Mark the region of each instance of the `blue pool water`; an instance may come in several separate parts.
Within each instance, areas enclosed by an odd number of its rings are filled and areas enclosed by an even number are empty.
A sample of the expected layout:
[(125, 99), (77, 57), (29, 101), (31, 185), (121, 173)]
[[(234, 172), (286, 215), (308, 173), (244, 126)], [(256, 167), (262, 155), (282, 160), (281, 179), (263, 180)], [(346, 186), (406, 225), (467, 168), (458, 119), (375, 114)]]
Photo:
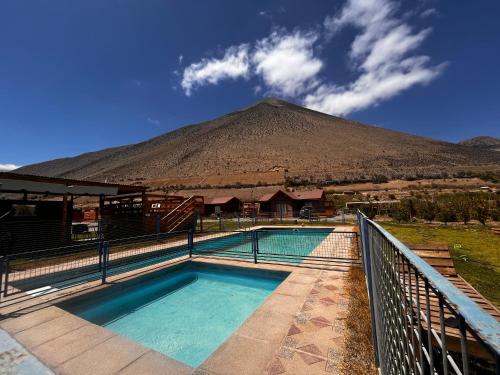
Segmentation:
[(153, 278), (149, 277), (124, 288), (111, 287), (101, 291), (65, 302), (61, 307), (87, 320), (104, 327), (193, 367), (197, 367), (213, 353), (263, 302), (282, 281), (286, 277), (286, 273), (262, 273), (257, 270), (240, 271), (202, 266), (187, 265), (168, 272), (157, 273)]
[[(296, 229), (266, 230), (258, 231), (258, 259), (264, 260), (281, 261), (296, 263), (302, 262), (301, 257), (307, 256), (331, 233), (333, 229), (311, 229)], [(194, 243), (194, 253), (199, 254), (208, 254), (229, 257), (244, 257), (253, 258), (251, 232), (240, 232), (226, 236), (198, 242)]]

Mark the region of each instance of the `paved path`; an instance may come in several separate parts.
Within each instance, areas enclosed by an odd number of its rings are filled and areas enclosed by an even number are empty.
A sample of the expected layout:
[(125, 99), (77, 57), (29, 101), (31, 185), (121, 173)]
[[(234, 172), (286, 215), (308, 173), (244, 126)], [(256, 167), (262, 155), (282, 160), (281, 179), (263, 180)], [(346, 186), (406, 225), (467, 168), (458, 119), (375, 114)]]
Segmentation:
[(53, 375), (54, 373), (46, 367), (35, 357), (30, 353), (6, 332), (0, 328), (0, 374), (7, 375)]

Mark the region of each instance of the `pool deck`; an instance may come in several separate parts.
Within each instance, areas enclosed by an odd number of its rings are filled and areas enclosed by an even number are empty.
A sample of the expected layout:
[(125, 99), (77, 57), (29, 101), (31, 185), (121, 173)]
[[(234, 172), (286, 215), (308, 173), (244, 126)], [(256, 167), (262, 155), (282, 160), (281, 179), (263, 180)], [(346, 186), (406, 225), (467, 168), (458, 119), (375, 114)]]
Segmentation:
[[(341, 360), (344, 334), (344, 319), (349, 298), (344, 294), (344, 277), (350, 265), (341, 264), (289, 265), (266, 263), (255, 264), (242, 260), (201, 257), (190, 259), (184, 257), (109, 277), (107, 284), (102, 285), (97, 281), (77, 286), (1, 308), (0, 334), (3, 329), (29, 353), (26, 357), (39, 362), (57, 374), (186, 374), (211, 375), (234, 374), (336, 374)], [(113, 284), (119, 285), (124, 281), (186, 261), (201, 262), (229, 266), (285, 271), (291, 273), (270, 296), (199, 368), (195, 369), (99, 326), (95, 325), (59, 308), (55, 304), (78, 295), (89, 293)]]

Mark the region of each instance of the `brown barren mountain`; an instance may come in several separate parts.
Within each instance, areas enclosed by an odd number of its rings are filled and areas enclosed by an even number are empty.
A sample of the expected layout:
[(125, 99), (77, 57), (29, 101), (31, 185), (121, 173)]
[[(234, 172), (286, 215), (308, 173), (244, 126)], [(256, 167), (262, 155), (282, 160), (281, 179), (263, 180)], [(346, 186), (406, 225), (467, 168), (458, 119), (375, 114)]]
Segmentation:
[(15, 172), (21, 173), (105, 181), (119, 181), (139, 179), (165, 181), (183, 180), (202, 183), (218, 177), (222, 181), (224, 176), (231, 176), (231, 182), (265, 181), (267, 176), (273, 173), (319, 179), (332, 179), (369, 177), (380, 173), (389, 177), (425, 175), (435, 175), (443, 172), (450, 173), (461, 170), (486, 170), (499, 167), (500, 153), (494, 150), (444, 142), (359, 123), (317, 112), (277, 99), (269, 98), (249, 107), (200, 124), (183, 127), (141, 143), (108, 149), (22, 167)]

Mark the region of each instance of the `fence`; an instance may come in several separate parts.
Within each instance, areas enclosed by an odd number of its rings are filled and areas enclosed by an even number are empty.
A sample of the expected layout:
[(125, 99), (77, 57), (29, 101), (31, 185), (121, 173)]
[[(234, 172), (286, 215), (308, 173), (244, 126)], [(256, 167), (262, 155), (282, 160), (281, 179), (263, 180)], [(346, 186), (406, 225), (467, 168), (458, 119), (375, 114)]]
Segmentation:
[(145, 267), (179, 257), (197, 255), (245, 259), (256, 263), (261, 261), (284, 262), (297, 264), (307, 260), (311, 262), (351, 262), (359, 260), (358, 235), (354, 232), (337, 232), (330, 229), (300, 229), (263, 229), (247, 231), (236, 231), (197, 233), (191, 230), (106, 240), (102, 239), (87, 241), (74, 245), (7, 255), (0, 258), (0, 287), (1, 296), (11, 301), (15, 298), (33, 297), (91, 281), (101, 279), (104, 283), (109, 276)]
[(332, 231), (331, 229), (287, 228), (274, 229), (269, 228), (245, 231), (216, 231), (208, 233), (196, 233), (192, 253), (200, 255), (209, 255), (252, 259), (256, 262), (261, 261), (274, 261), (298, 263), (307, 259), (311, 261), (334, 262), (344, 261), (349, 262), (356, 261), (360, 258), (357, 232), (350, 232)]
[(361, 235), (362, 260), (367, 282), (371, 311), (373, 340), (377, 365), (383, 374), (473, 374), (500, 373), (500, 324), (434, 269), (381, 227), (358, 212), (358, 218)]
[(238, 213), (225, 213), (215, 214), (209, 217), (205, 217), (198, 221), (196, 231), (227, 231), (244, 229), (248, 229), (254, 226), (261, 225), (270, 225), (281, 224), (285, 225), (294, 224), (321, 225), (331, 225), (334, 223), (346, 223), (350, 219), (340, 211), (338, 215), (334, 216), (314, 215), (308, 215), (300, 217), (297, 211), (293, 216), (287, 215), (281, 216), (276, 213), (261, 213), (258, 215), (241, 215)]
[(144, 267), (189, 254), (193, 235), (192, 231), (173, 232), (131, 237), (109, 240), (95, 240), (69, 246), (12, 254), (0, 257), (0, 297), (10, 297), (9, 302), (18, 298), (33, 297), (80, 284), (101, 279), (104, 283), (108, 276), (125, 272)]

